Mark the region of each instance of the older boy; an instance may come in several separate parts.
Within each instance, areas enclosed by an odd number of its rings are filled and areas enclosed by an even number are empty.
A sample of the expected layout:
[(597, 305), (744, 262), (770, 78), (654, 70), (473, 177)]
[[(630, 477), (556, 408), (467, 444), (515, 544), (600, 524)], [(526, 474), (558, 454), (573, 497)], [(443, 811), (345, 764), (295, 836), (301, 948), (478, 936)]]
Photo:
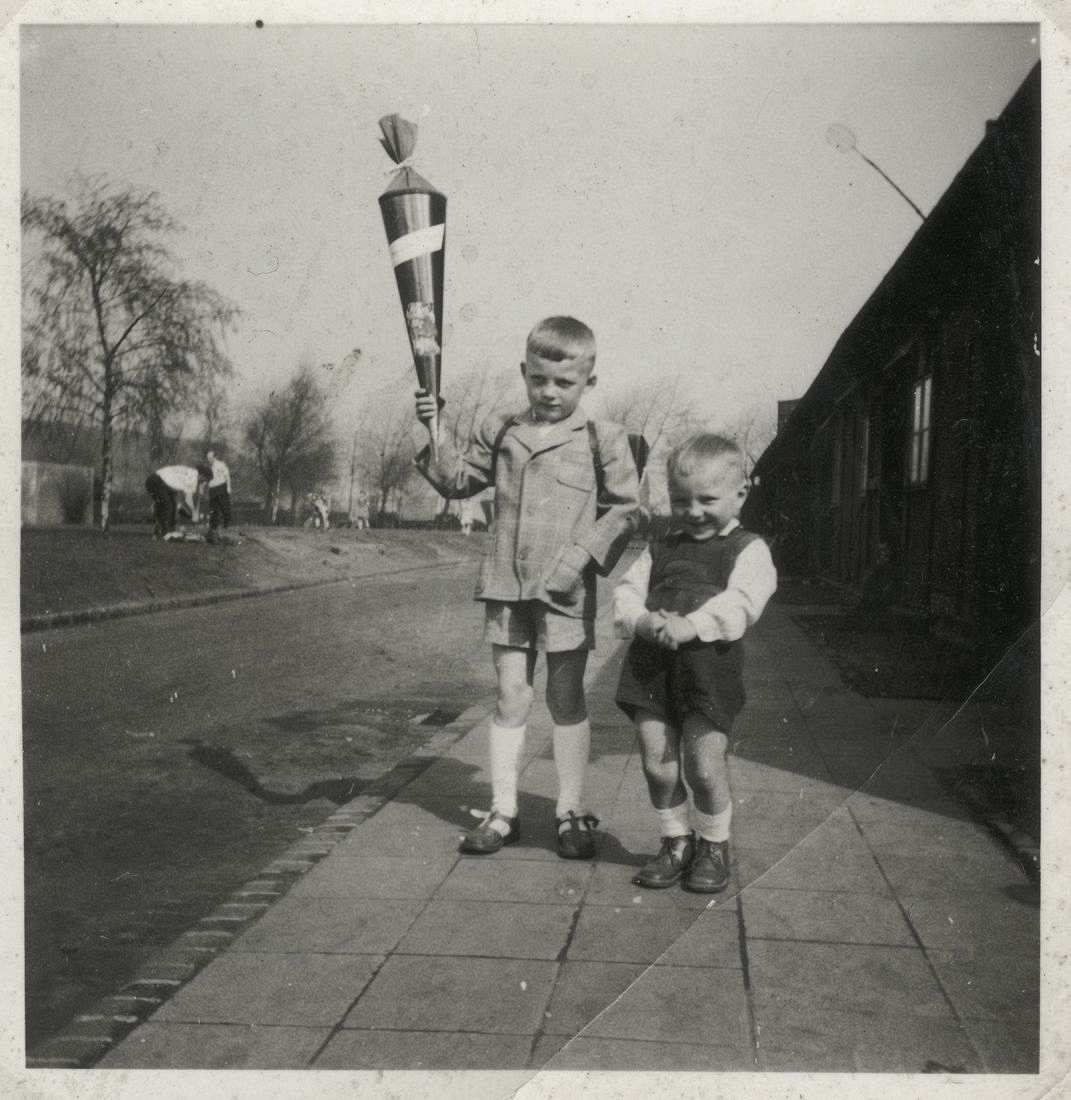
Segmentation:
[[(583, 683), (588, 651), (594, 647), (595, 572), (611, 570), (632, 532), (637, 503), (637, 474), (625, 432), (616, 425), (589, 421), (579, 402), (594, 384), (595, 340), (589, 327), (570, 317), (552, 317), (538, 323), (528, 336), (522, 369), (529, 409), (518, 415), (498, 414), (484, 423), (459, 461), (444, 443), (434, 465), (426, 448), (417, 459), (418, 468), (443, 496), (465, 499), (494, 484), (494, 534), (482, 567), (475, 597), (485, 603), (485, 638), (491, 643), (498, 688), (496, 709), (489, 730), (492, 807), (484, 822), (464, 836), (462, 851), (488, 854), (519, 840), (517, 780), (527, 721), (533, 700), (533, 674), (539, 650), (547, 658), (547, 704), (553, 720), (553, 751), (560, 786), (557, 802), (558, 855), (569, 860), (594, 856), (592, 830), (599, 822), (583, 805), (583, 785), (591, 746)], [(422, 391), (417, 396), (417, 416), (427, 424), (435, 414), (435, 399)]]

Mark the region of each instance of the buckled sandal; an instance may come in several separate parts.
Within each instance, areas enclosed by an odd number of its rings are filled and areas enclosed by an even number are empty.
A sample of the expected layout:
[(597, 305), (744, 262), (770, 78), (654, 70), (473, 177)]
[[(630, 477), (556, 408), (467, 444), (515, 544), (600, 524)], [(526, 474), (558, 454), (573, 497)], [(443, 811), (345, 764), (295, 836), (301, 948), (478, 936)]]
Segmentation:
[(577, 860), (594, 858), (595, 853), (595, 844), (592, 830), (598, 826), (600, 820), (589, 812), (579, 816), (573, 811), (568, 811), (566, 815), (556, 818), (557, 834), (557, 851), (560, 858)]
[[(500, 850), (503, 846), (516, 843), (520, 837), (519, 821), (517, 817), (507, 817), (497, 811), (491, 811), (479, 825), (465, 833), (460, 846), (460, 852), (472, 854), (492, 854)], [(494, 819), (508, 824), (508, 831), (504, 834), (490, 825)]]

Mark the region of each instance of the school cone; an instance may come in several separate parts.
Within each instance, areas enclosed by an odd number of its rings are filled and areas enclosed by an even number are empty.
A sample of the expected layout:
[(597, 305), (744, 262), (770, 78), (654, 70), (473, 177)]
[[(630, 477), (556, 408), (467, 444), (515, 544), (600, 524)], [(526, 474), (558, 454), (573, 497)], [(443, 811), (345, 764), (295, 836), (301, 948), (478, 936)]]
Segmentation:
[[(446, 198), (407, 163), (415, 147), (417, 127), (396, 114), (380, 118), (381, 144), (398, 167), (379, 201), (419, 385), (438, 400), (440, 389)], [(438, 457), (438, 412), (428, 425), (433, 459)]]

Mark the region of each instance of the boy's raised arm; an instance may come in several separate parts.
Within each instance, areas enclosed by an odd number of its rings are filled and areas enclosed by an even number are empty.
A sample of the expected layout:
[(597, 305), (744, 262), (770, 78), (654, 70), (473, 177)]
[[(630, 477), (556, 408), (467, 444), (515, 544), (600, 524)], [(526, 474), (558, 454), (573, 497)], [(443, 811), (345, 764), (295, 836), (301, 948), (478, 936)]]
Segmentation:
[(432, 460), (429, 446), (425, 446), (415, 458), (417, 469), (441, 495), (449, 499), (460, 499), (472, 496), (491, 485), (493, 480), (493, 450), (495, 439), (504, 421), (504, 417), (500, 415), (487, 418), (477, 429), (465, 452), (459, 456), (448, 441), (440, 440), (438, 462)]

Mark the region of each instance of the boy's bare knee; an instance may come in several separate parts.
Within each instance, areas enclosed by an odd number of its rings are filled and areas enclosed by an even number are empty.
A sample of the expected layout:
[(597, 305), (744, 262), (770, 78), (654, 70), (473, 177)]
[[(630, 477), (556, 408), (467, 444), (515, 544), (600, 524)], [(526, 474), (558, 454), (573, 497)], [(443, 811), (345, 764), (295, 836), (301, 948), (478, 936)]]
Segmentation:
[(499, 682), (495, 717), (512, 725), (519, 725), (527, 719), (533, 700), (533, 690), (526, 682)]

